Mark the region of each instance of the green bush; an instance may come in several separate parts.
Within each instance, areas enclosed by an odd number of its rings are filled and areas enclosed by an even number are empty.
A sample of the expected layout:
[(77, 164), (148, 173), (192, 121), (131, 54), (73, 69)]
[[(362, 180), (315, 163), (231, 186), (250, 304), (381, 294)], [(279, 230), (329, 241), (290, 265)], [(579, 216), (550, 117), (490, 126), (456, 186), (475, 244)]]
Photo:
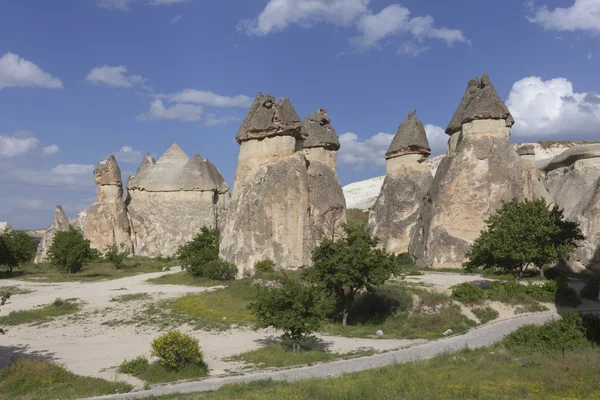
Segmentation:
[[(577, 313), (565, 313), (560, 320), (547, 323), (541, 326), (531, 325), (524, 326), (506, 336), (502, 341), (505, 347), (512, 353), (519, 354), (548, 353), (547, 352), (576, 348), (579, 347), (590, 346), (590, 342), (587, 337), (587, 331), (582, 316)], [(599, 317), (593, 317), (597, 321)], [(586, 317), (590, 321), (591, 317)]]
[(24, 264), (33, 261), (37, 248), (37, 244), (33, 238), (23, 231), (11, 231), (11, 232), (0, 235), (0, 266), (5, 265), (11, 274), (15, 267), (19, 267)]
[(486, 293), (483, 289), (476, 285), (471, 283), (466, 282), (456, 285), (452, 288), (452, 296), (456, 299), (462, 302), (469, 303), (478, 302), (486, 299)]
[(149, 363), (148, 359), (142, 356), (136, 358), (131, 360), (125, 360), (118, 368), (118, 372), (130, 374), (136, 376), (141, 374), (146, 371), (149, 367)]
[(411, 309), (413, 304), (412, 294), (403, 288), (397, 287), (379, 286), (381, 287), (372, 287), (366, 292), (358, 296), (353, 307), (350, 322), (351, 324), (362, 323), (383, 323), (386, 318), (399, 312), (407, 311)]
[(557, 282), (553, 280), (548, 281), (540, 285), (536, 284), (530, 284), (526, 286), (522, 285), (520, 286), (524, 286), (525, 293), (534, 299), (540, 301), (547, 302), (551, 302), (555, 300), (557, 289)]
[(495, 310), (490, 307), (477, 307), (472, 309), (472, 312), (475, 314), (482, 324), (484, 324), (492, 320), (496, 319), (499, 315), (498, 311)]
[(576, 291), (568, 286), (568, 278), (562, 277), (556, 280), (557, 287), (556, 291), (555, 302), (560, 306), (575, 307), (582, 303)]
[(174, 370), (179, 370), (187, 366), (204, 365), (203, 354), (199, 346), (198, 340), (189, 335), (184, 334), (177, 330), (171, 330), (154, 340), (151, 345), (152, 349), (152, 355), (159, 358), (159, 363), (166, 368)]
[(209, 279), (218, 280), (235, 280), (238, 270), (236, 265), (232, 263), (222, 260), (218, 259), (209, 262), (204, 265), (202, 269), (202, 277)]
[(410, 254), (406, 253), (401, 253), (396, 256), (396, 263), (402, 266), (407, 266), (411, 267), (415, 265), (413, 258)]
[(82, 232), (70, 226), (69, 231), (63, 232), (57, 232), (54, 237), (53, 242), (48, 251), (48, 257), (50, 262), (53, 266), (57, 267), (60, 272), (70, 274), (80, 272), (85, 264), (92, 260), (94, 254), (90, 246), (90, 241), (84, 238)]
[(580, 293), (581, 297), (583, 298), (597, 301), (599, 296), (600, 290), (600, 278), (593, 278), (588, 280), (583, 288)]
[(257, 261), (254, 265), (254, 270), (257, 272), (270, 272), (274, 271), (275, 267), (275, 262), (272, 260), (268, 259), (264, 259), (264, 260)]
[(210, 262), (219, 260), (219, 248), (220, 234), (218, 228), (211, 229), (206, 227), (202, 227), (200, 233), (194, 237), (191, 241), (179, 246), (175, 255), (182, 263), (185, 270), (192, 275), (196, 277), (204, 277), (204, 266)]
[(114, 242), (106, 251), (104, 255), (104, 259), (112, 265), (119, 270), (125, 268), (125, 259), (129, 256), (130, 252), (126, 249), (124, 245), (121, 246), (121, 250)]

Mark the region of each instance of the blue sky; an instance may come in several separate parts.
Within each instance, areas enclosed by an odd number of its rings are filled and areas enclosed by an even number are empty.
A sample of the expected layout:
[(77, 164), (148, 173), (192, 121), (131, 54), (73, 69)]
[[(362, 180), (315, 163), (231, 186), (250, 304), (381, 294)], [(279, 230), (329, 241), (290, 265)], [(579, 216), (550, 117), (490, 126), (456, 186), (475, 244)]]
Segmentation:
[(136, 170), (145, 152), (158, 157), (175, 140), (191, 156), (197, 153), (215, 163), (232, 187), (239, 147), (233, 139), (251, 100), (260, 91), (279, 97), (289, 97), (301, 118), (325, 107), (342, 142), (337, 168), (343, 184), (384, 174), (383, 154), (398, 126), (413, 107), (427, 128), (434, 155), (444, 150), (446, 138), (442, 132), (451, 117), (470, 78), (488, 72), (498, 92), (505, 99), (517, 121), (511, 138), (513, 142), (600, 138), (600, 0), (477, 1), (298, 0), (22, 0), (0, 2), (0, 219), (17, 228), (40, 228), (50, 225), (55, 204), (62, 204), (69, 217), (90, 206), (96, 195), (91, 171), (99, 161), (115, 153), (125, 178)]

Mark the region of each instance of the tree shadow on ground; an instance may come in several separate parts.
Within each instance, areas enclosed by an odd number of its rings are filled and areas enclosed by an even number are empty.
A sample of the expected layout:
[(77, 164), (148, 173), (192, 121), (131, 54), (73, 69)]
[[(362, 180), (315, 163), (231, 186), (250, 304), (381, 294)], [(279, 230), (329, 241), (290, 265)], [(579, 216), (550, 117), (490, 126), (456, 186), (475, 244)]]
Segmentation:
[[(301, 346), (307, 349), (326, 351), (333, 345), (333, 342), (324, 340), (317, 338), (311, 338), (301, 343)], [(291, 347), (291, 341), (283, 339), (279, 336), (272, 335), (265, 338), (255, 340), (255, 342), (259, 344), (262, 347), (270, 345), (278, 345), (287, 346)]]
[(13, 345), (11, 346), (0, 346), (0, 369), (5, 368), (10, 365), (15, 357), (33, 358), (34, 359), (46, 361), (55, 361), (55, 353), (43, 350), (42, 351), (34, 350), (29, 349), (29, 345)]
[(478, 279), (480, 280), (469, 281), (468, 283), (474, 284), (482, 289), (488, 289), (495, 283), (502, 282), (502, 281), (490, 279)]

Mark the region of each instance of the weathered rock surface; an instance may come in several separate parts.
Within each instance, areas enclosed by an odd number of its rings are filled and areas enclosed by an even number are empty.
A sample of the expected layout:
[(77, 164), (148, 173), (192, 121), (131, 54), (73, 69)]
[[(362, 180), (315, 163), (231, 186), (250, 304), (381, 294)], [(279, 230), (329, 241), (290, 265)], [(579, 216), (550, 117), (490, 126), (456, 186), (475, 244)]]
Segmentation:
[[(508, 140), (513, 120), (485, 74), (480, 82), (470, 81), (464, 98), (448, 128), (447, 132), (459, 135), (453, 155), (446, 156), (440, 164), (430, 189), (410, 247), (410, 252), (416, 259), (419, 265), (440, 268), (446, 267), (457, 268), (465, 261), (465, 255), (470, 245), (485, 227), (484, 220), (501, 207), (503, 201), (509, 201), (514, 198), (531, 199), (548, 196), (544, 188), (534, 187), (528, 169)], [(461, 124), (461, 131), (455, 131), (459, 119)]]
[(121, 171), (115, 158), (112, 154), (107, 160), (100, 162), (94, 172), (94, 179), (97, 186), (97, 200), (90, 208), (86, 218), (83, 232), (86, 239), (90, 240), (90, 246), (104, 253), (112, 244), (133, 254), (133, 244), (131, 240), (131, 230), (124, 201)]
[(136, 255), (155, 257), (160, 256), (172, 256), (180, 245), (190, 240), (205, 226), (212, 228), (221, 226), (229, 197), (227, 184), (218, 170), (213, 164), (197, 155), (190, 159), (177, 144), (173, 143), (156, 162), (150, 155), (146, 155), (135, 175), (128, 180), (127, 187), (126, 206), (132, 229), (131, 235)]
[(9, 222), (0, 222), (0, 235), (5, 233), (9, 233), (13, 230), (11, 226), (7, 223)]
[(58, 232), (65, 232), (69, 230), (70, 225), (68, 220), (61, 206), (57, 205), (55, 209), (55, 213), (54, 218), (52, 224), (44, 234), (38, 246), (36, 255), (33, 263), (42, 263), (47, 261), (47, 253), (54, 239), (55, 234)]
[(427, 158), (430, 153), (430, 149), (425, 130), (420, 120), (414, 116), (416, 112), (412, 111), (400, 126), (386, 154), (386, 176), (378, 198), (369, 217), (369, 228), (372, 234), (380, 239), (380, 246), (390, 252), (398, 254), (408, 252), (411, 239), (422, 209), (424, 199), (433, 179), (431, 172), (426, 163)]
[(85, 225), (88, 214), (87, 210), (84, 209), (78, 214), (73, 218), (69, 220), (70, 225), (79, 230), (83, 232), (85, 228)]
[(337, 175), (336, 164), (336, 153), (340, 146), (338, 139), (327, 112), (322, 108), (315, 113), (306, 118), (303, 123), (303, 151), (308, 163), (309, 191), (311, 208), (311, 213), (313, 220), (313, 238), (317, 243), (326, 238), (337, 240), (341, 234), (341, 224), (346, 221), (346, 204), (343, 192)]
[(566, 264), (571, 270), (580, 271), (587, 268), (600, 271), (600, 177), (583, 193), (578, 203), (567, 217), (571, 220), (579, 222), (582, 232), (586, 238), (575, 251)]
[(241, 144), (233, 191), (225, 226), (221, 234), (220, 256), (238, 266), (239, 273), (252, 269), (256, 261), (267, 258), (273, 260), (278, 268), (297, 268), (308, 264), (314, 243), (312, 235), (311, 205), (309, 195), (309, 180), (305, 157), (302, 151), (302, 124), (289, 100), (283, 99), (276, 103), (272, 96), (258, 93), (235, 138)]

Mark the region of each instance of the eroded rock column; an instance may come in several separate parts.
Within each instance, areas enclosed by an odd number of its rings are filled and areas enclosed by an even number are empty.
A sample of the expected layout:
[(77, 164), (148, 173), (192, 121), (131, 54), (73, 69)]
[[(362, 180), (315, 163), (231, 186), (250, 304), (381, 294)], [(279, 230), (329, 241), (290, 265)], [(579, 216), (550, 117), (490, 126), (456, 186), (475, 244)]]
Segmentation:
[(54, 239), (55, 234), (58, 232), (65, 232), (69, 230), (70, 225), (68, 220), (61, 206), (57, 205), (55, 209), (55, 213), (53, 221), (50, 227), (46, 231), (43, 235), (41, 240), (38, 246), (34, 262), (35, 264), (47, 262), (47, 253)]

